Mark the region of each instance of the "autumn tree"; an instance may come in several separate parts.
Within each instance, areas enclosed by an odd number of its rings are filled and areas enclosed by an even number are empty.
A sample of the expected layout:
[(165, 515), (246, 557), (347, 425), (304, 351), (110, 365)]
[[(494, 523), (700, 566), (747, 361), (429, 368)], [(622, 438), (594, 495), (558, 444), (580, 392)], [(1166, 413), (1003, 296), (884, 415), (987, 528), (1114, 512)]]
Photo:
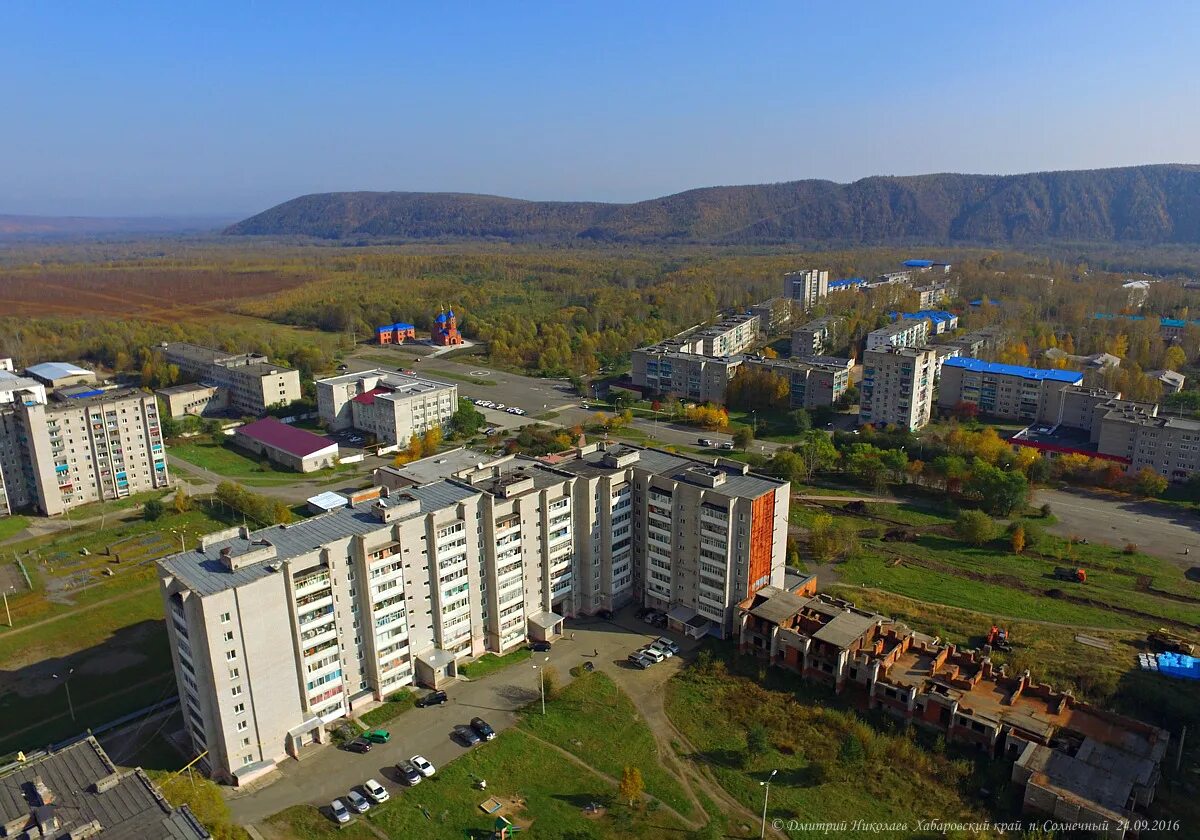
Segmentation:
[(428, 457), (437, 454), (440, 445), (442, 441), (442, 433), (439, 427), (433, 426), (424, 433), (420, 446), (422, 457)]
[(750, 426), (741, 425), (734, 430), (732, 437), (734, 446), (745, 451), (753, 441), (754, 437), (753, 431)]
[(1017, 523), (1014, 528), (1012, 528), (1010, 536), (1010, 546), (1013, 553), (1018, 554), (1022, 553), (1026, 544), (1026, 537), (1024, 527)]
[(1167, 479), (1149, 467), (1142, 467), (1134, 477), (1132, 484), (1133, 491), (1138, 495), (1144, 497), (1152, 497), (1160, 495), (1165, 491), (1168, 485)]
[(636, 767), (626, 766), (623, 770), (622, 777), (619, 788), (619, 796), (632, 808), (640, 801), (644, 791), (644, 783), (640, 769)]
[(981, 546), (995, 537), (995, 523), (988, 515), (981, 511), (975, 510), (969, 510), (961, 512), (955, 523), (955, 532), (963, 540), (974, 546)]
[(177, 514), (182, 514), (192, 509), (193, 503), (192, 497), (189, 495), (184, 487), (180, 485), (173, 497), (172, 505)]

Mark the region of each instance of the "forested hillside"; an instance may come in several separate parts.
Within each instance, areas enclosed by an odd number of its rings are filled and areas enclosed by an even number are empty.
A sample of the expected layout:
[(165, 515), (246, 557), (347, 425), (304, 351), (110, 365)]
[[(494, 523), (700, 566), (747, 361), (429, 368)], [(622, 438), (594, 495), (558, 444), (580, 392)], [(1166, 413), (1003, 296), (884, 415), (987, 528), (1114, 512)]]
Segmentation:
[(334, 239), (480, 239), (662, 243), (772, 244), (867, 244), (926, 243), (1033, 244), (1047, 242), (1200, 243), (1200, 165), (1158, 165), (1101, 170), (1053, 172), (1005, 176), (942, 174), (907, 177), (871, 177), (849, 184), (810, 180), (765, 185), (704, 188), (631, 204), (525, 201), (494, 196), (447, 193), (369, 192), (316, 194), (293, 199), (229, 227), (231, 235), (295, 235)]

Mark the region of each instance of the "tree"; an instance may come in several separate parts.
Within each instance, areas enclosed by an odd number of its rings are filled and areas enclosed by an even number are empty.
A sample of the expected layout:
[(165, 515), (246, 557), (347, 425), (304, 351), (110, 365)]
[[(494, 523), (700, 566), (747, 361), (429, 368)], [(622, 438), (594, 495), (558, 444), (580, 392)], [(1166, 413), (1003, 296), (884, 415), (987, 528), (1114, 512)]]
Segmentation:
[(192, 509), (193, 503), (192, 499), (182, 485), (177, 490), (173, 498), (172, 504), (176, 513), (181, 514), (186, 512)]
[(800, 457), (803, 467), (805, 480), (809, 479), (816, 473), (830, 468), (837, 463), (838, 453), (828, 435), (819, 430), (811, 430), (802, 434), (800, 442), (793, 447), (793, 451)]
[(609, 399), (613, 406), (619, 410), (632, 406), (636, 399), (633, 393), (627, 390), (619, 388), (613, 388), (609, 394)]
[(798, 434), (802, 434), (810, 430), (813, 424), (811, 416), (807, 410), (801, 408), (794, 410), (789, 413), (789, 417), (794, 433)]
[(762, 723), (754, 722), (748, 727), (746, 735), (746, 746), (747, 754), (752, 758), (763, 755), (769, 749), (769, 739), (766, 727)]
[(442, 440), (442, 433), (439, 427), (434, 426), (427, 430), (422, 439), (420, 448), (422, 457), (428, 457), (437, 454), (440, 445)]
[(470, 437), (486, 424), (486, 418), (481, 412), (477, 411), (469, 400), (460, 397), (458, 404), (458, 408), (450, 421), (450, 425), (453, 435), (462, 438)]
[(1171, 345), (1165, 352), (1163, 358), (1163, 368), (1169, 370), (1178, 370), (1187, 363), (1187, 353), (1178, 345)]
[(1007, 517), (1014, 511), (1024, 506), (1028, 495), (1028, 481), (1020, 471), (1002, 470), (976, 458), (971, 467), (971, 475), (967, 482), (966, 491), (980, 498), (986, 511), (994, 515)]
[(273, 524), (287, 524), (291, 523), (294, 517), (292, 510), (284, 501), (275, 501), (273, 508)]
[(1026, 544), (1026, 536), (1024, 528), (1018, 523), (1014, 523), (1014, 527), (1011, 529), (1010, 540), (1010, 546), (1013, 553), (1018, 554), (1022, 553)]
[(814, 516), (809, 531), (809, 544), (813, 557), (820, 562), (827, 562), (837, 558), (854, 554), (858, 548), (858, 534), (851, 522), (845, 519), (836, 519), (828, 513)]
[(1162, 494), (1166, 489), (1168, 485), (1167, 479), (1162, 476), (1149, 467), (1144, 467), (1135, 475), (1132, 485), (1134, 493), (1143, 497), (1153, 497)]
[(995, 522), (985, 513), (978, 510), (968, 510), (961, 512), (955, 524), (955, 532), (964, 541), (976, 546), (980, 546), (994, 538), (995, 534)]
[(753, 430), (748, 426), (743, 425), (734, 430), (732, 437), (735, 446), (745, 451), (753, 440), (754, 438)]
[(768, 347), (763, 348), (762, 353), (763, 357), (767, 359), (778, 359), (778, 352), (772, 347), (768, 346)]
[(624, 767), (619, 789), (620, 797), (632, 808), (640, 801), (644, 790), (644, 782), (639, 768), (628, 766)]
[(845, 736), (839, 749), (839, 759), (842, 764), (854, 766), (860, 765), (866, 760), (866, 752), (862, 742), (855, 733), (850, 733)]
[(146, 521), (155, 521), (162, 517), (165, 511), (165, 507), (161, 501), (157, 499), (151, 499), (146, 502), (143, 507), (143, 516)]

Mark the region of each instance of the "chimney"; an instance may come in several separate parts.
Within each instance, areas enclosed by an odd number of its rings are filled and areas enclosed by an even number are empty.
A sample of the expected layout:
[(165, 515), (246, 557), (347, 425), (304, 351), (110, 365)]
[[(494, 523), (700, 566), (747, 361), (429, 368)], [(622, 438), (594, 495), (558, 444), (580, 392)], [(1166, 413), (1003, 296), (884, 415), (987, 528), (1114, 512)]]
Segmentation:
[(53, 793), (40, 776), (35, 776), (33, 784), (35, 795), (38, 801), (37, 805), (49, 805), (54, 803), (55, 798)]

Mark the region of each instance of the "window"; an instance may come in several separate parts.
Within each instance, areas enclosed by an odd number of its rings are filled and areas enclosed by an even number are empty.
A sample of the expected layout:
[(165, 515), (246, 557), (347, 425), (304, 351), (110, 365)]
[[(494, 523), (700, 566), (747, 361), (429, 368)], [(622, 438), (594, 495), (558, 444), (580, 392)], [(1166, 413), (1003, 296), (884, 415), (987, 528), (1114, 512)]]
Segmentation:
[(229, 671), (229, 677), (231, 680), (235, 680), (239, 678), (240, 674), (240, 670), (237, 668), (231, 668)]
[(220, 623), (228, 623), (231, 619), (231, 614), (228, 612), (224, 612), (220, 614)]
[(250, 744), (250, 738), (248, 737), (243, 737), (242, 742), (242, 746), (247, 748)]
[(235, 661), (237, 658), (237, 653), (236, 649), (231, 649), (226, 651), (226, 657), (227, 661)]
[(235, 714), (244, 714), (245, 710), (245, 703), (239, 703), (234, 706), (234, 710)]
[(240, 731), (245, 731), (248, 727), (248, 722), (243, 720), (237, 723), (237, 731), (242, 732)]
[(242, 691), (242, 687), (240, 685), (236, 685), (232, 687), (231, 692), (232, 696), (236, 697), (241, 695)]
[(224, 634), (224, 641), (228, 642), (233, 641), (234, 635), (232, 631), (226, 631)]
[(243, 764), (248, 764), (252, 763), (254, 759), (252, 754), (248, 754), (243, 757)]

